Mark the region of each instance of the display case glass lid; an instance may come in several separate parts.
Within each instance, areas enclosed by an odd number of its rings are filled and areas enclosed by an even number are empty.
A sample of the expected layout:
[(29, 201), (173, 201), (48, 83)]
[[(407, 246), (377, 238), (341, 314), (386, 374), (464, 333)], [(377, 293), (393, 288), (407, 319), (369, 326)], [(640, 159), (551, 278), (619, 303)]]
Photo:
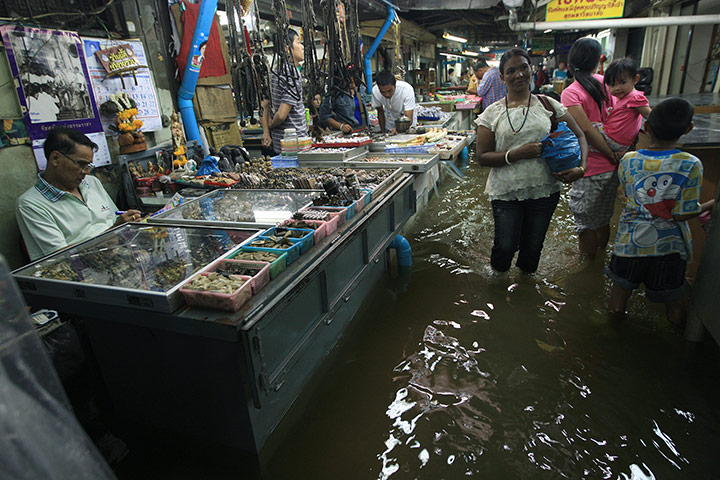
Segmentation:
[(310, 203), (322, 191), (302, 190), (238, 190), (226, 189), (213, 191), (199, 198), (156, 216), (157, 220), (183, 220), (217, 222), (272, 224), (288, 219), (294, 213)]
[(49, 280), (55, 280), (146, 291), (168, 292), (196, 272), (237, 247), (246, 240), (259, 233), (259, 230), (140, 224), (133, 223), (124, 225), (78, 245), (61, 251), (15, 271), (14, 275)]

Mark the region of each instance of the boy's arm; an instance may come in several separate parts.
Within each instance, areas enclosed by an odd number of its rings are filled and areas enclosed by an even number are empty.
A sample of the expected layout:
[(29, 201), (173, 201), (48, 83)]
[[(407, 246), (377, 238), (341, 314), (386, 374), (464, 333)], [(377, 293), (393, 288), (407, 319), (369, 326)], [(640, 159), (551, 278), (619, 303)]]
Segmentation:
[(673, 214), (673, 219), (677, 222), (685, 221), (694, 218), (709, 210), (714, 206), (715, 200), (713, 199), (700, 204), (701, 207), (700, 211), (694, 213), (688, 214), (676, 215), (678, 214)]
[(653, 109), (649, 106), (644, 106), (640, 107), (633, 107), (638, 113), (646, 119), (648, 119), (649, 116), (652, 110)]

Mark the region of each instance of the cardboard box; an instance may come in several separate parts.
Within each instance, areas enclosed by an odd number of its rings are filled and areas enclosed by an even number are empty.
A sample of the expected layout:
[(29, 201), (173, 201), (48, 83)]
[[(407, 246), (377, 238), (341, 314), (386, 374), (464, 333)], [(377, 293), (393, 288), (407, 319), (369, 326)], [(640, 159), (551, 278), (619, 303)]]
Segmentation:
[(234, 98), (231, 89), (215, 86), (197, 86), (193, 100), (197, 121), (226, 122), (237, 120), (237, 112)]
[(240, 131), (236, 121), (231, 122), (211, 123), (206, 123), (202, 124), (206, 134), (208, 141), (213, 148), (218, 149), (224, 146), (229, 145), (242, 145), (242, 141)]

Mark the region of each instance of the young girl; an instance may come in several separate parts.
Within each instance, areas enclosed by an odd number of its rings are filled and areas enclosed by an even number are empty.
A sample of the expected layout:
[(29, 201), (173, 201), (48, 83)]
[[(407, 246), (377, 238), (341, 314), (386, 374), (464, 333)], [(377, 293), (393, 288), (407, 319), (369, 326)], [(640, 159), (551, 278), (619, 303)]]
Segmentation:
[(614, 106), (610, 109), (606, 121), (598, 128), (603, 134), (614, 153), (615, 160), (619, 161), (634, 143), (637, 136), (642, 127), (642, 121), (641, 117), (648, 118), (651, 111), (648, 101), (643, 93), (634, 88), (639, 79), (636, 67), (632, 60), (625, 58), (613, 61), (608, 67), (604, 75), (604, 82), (609, 88), (610, 94), (616, 98)]

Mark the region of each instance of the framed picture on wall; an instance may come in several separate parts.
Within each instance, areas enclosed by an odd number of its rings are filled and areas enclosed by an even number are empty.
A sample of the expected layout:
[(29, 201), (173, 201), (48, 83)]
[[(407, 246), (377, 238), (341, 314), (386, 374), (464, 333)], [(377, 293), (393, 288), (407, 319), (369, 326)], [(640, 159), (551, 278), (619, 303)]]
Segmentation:
[(29, 135), (34, 140), (44, 139), (48, 131), (57, 126), (64, 126), (77, 129), (87, 134), (101, 132), (102, 128), (85, 61), (82, 42), (75, 32), (50, 30), (28, 27), (6, 25), (0, 27), (0, 31), (6, 50), (12, 73), (17, 82), (17, 91), (22, 111)]

